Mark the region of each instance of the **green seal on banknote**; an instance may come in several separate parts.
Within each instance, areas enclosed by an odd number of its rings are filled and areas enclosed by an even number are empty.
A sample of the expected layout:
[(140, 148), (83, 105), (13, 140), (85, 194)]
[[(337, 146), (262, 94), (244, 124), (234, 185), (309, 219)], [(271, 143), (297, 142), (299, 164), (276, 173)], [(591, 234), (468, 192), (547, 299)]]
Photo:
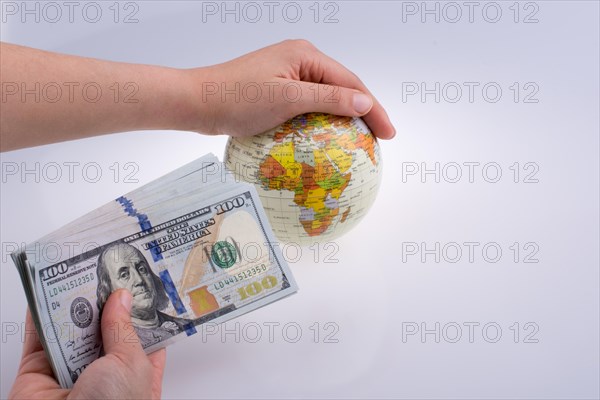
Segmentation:
[(213, 245), (211, 253), (211, 257), (213, 262), (219, 267), (223, 269), (229, 268), (234, 265), (237, 260), (237, 253), (235, 247), (230, 243), (226, 241), (218, 241)]
[(73, 301), (70, 308), (71, 319), (76, 326), (83, 329), (88, 327), (91, 323), (93, 319), (93, 312), (91, 303), (85, 298), (81, 297), (76, 297)]

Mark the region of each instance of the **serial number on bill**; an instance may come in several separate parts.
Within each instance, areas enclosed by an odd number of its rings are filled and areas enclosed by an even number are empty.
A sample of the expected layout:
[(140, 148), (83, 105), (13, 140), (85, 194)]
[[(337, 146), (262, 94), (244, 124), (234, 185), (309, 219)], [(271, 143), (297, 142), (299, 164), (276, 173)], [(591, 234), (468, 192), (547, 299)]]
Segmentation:
[(66, 292), (79, 286), (83, 285), (92, 281), (94, 281), (95, 278), (93, 273), (90, 273), (71, 280), (67, 282), (63, 282), (52, 287), (48, 290), (50, 298), (56, 296), (63, 292)]
[(261, 264), (261, 265), (250, 268), (246, 270), (233, 275), (226, 279), (219, 281), (214, 284), (214, 289), (219, 290), (236, 283), (245, 280), (268, 270), (267, 266), (265, 264)]

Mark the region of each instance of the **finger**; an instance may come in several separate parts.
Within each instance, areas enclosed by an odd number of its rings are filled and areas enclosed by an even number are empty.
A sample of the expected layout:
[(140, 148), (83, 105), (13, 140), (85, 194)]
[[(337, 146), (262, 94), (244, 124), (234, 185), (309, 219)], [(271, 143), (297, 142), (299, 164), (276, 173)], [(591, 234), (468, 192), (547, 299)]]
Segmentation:
[(23, 351), (21, 362), (19, 370), (19, 375), (34, 373), (48, 376), (51, 379), (44, 381), (51, 385), (57, 385), (53, 373), (52, 369), (41, 344), (37, 331), (34, 324), (32, 316), (28, 307), (26, 314)]
[(111, 294), (105, 304), (102, 310), (102, 315), (101, 328), (104, 350), (106, 354), (113, 354), (122, 359), (129, 359), (133, 356), (144, 354), (138, 337), (133, 327), (130, 314), (132, 301), (132, 297), (129, 291), (123, 289), (119, 289)]
[(160, 377), (162, 377), (162, 373), (165, 367), (166, 363), (166, 350), (167, 349), (163, 348), (161, 349), (156, 351), (148, 355), (148, 358), (150, 361), (155, 370), (155, 371), (160, 372)]
[(307, 67), (303, 74), (301, 70), (301, 79), (327, 84), (339, 86), (351, 89), (355, 89), (366, 94), (370, 95), (373, 101), (373, 106), (370, 110), (363, 118), (374, 134), (378, 137), (384, 139), (390, 139), (395, 136), (396, 131), (391, 122), (384, 108), (379, 102), (371, 93), (363, 82), (353, 73), (341, 64), (317, 49), (315, 51), (305, 53), (308, 58), (307, 62), (303, 64)]
[(24, 338), (23, 351), (22, 358), (24, 358), (30, 354), (43, 350), (42, 344), (39, 339), (39, 336), (37, 331), (29, 308), (27, 308), (26, 312), (26, 316)]
[[(395, 130), (393, 127), (385, 126), (378, 128), (382, 122), (373, 114), (373, 110), (377, 105), (376, 100), (369, 94), (354, 89), (330, 85), (305, 82), (289, 81), (283, 86), (287, 85), (287, 90), (284, 89), (281, 100), (295, 103), (295, 107), (289, 110), (290, 115), (285, 116), (290, 118), (296, 115), (311, 112), (319, 112), (354, 117), (363, 117), (363, 118), (375, 136), (386, 139), (392, 138), (395, 134)], [(293, 86), (297, 87), (294, 91), (289, 89)]]
[(148, 358), (151, 363), (153, 367), (153, 372), (152, 387), (153, 397), (157, 399), (161, 398), (163, 376), (164, 370), (166, 363), (166, 349), (164, 348), (159, 350), (148, 355)]
[(289, 117), (310, 112), (319, 112), (354, 117), (362, 116), (368, 113), (374, 105), (373, 98), (369, 95), (353, 89), (337, 86), (290, 80), (284, 83), (282, 93), (282, 101), (293, 103), (294, 107), (290, 112), (295, 114)]

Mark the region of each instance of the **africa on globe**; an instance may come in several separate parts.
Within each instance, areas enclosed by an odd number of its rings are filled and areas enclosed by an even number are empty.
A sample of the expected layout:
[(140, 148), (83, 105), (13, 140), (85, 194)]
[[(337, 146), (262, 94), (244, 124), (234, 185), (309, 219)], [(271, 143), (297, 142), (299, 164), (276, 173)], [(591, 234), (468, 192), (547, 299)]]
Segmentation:
[(362, 119), (314, 113), (298, 116), (269, 131), (259, 135), (245, 138), (230, 137), (225, 152), (225, 164), (238, 180), (255, 184), (275, 235), (283, 242), (307, 246), (317, 242), (322, 243), (336, 239), (354, 227), (367, 212), (375, 200), (381, 178), (382, 166), (379, 144)]

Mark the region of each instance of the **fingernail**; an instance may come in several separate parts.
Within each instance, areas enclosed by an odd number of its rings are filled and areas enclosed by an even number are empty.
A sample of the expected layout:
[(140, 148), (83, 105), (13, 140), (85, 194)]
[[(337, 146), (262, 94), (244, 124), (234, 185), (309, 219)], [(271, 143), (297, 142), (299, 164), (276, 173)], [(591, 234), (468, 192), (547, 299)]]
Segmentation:
[(367, 113), (371, 108), (373, 104), (371, 97), (365, 94), (361, 93), (355, 93), (353, 96), (353, 106), (355, 111), (361, 115)]
[(119, 291), (119, 300), (125, 309), (129, 312), (131, 311), (132, 301), (132, 297), (131, 293), (127, 290), (123, 289)]

